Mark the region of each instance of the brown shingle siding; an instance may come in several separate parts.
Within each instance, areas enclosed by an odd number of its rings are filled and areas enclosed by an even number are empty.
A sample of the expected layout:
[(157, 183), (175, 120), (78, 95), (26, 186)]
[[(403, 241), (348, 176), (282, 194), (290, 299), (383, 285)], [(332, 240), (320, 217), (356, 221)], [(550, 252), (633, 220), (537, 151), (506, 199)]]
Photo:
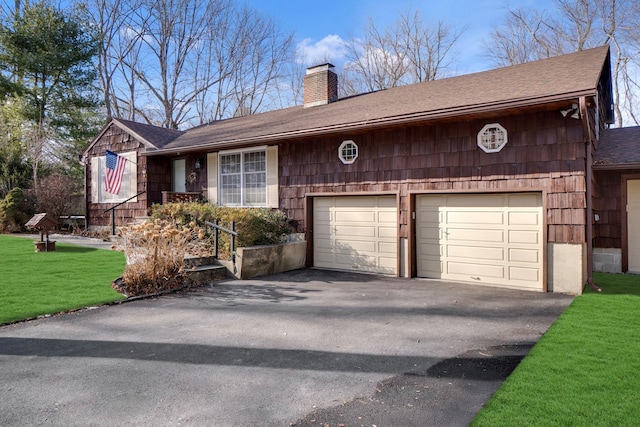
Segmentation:
[[(454, 123), (447, 125), (409, 127), (391, 132), (355, 134), (350, 137), (359, 145), (359, 157), (353, 165), (343, 165), (338, 158), (337, 149), (343, 138), (312, 139), (283, 145), (279, 158), (281, 168), (290, 174), (294, 171), (303, 175), (289, 177), (289, 182), (301, 190), (295, 194), (283, 190), (281, 207), (290, 215), (303, 212), (305, 194), (322, 193), (339, 193), (390, 192), (401, 194), (400, 217), (400, 237), (408, 237), (408, 193), (442, 191), (518, 191), (545, 190), (549, 232), (557, 242), (584, 243), (584, 237), (584, 221), (583, 209), (586, 204), (584, 186), (584, 160), (562, 159), (562, 153), (581, 152), (579, 147), (558, 148), (548, 143), (540, 147), (527, 147), (521, 140), (522, 135), (530, 135), (536, 140), (536, 132), (549, 133), (546, 129), (537, 130), (536, 120), (543, 116), (532, 114), (530, 120), (518, 121), (534, 128), (510, 135), (508, 144), (500, 153), (486, 154), (476, 146), (476, 135), (456, 136), (453, 142), (460, 150), (446, 150), (441, 147), (445, 142), (435, 139), (435, 135), (449, 135), (463, 133)], [(414, 153), (404, 141), (404, 135), (420, 136), (421, 155), (404, 155), (401, 153)], [(314, 163), (322, 173), (309, 180), (304, 174), (307, 167), (301, 159)], [(494, 121), (513, 125), (516, 121), (513, 117), (505, 117)], [(468, 127), (480, 130), (485, 121), (472, 121)], [(551, 162), (543, 160), (549, 152), (561, 158)], [(515, 161), (525, 152), (527, 160), (524, 164)], [(303, 228), (305, 217), (294, 217)], [(581, 143), (563, 141), (561, 145), (575, 145)], [(326, 163), (317, 164), (320, 158), (329, 159)], [(309, 157), (302, 155), (305, 150), (311, 153)], [(555, 115), (555, 111), (544, 114)]]

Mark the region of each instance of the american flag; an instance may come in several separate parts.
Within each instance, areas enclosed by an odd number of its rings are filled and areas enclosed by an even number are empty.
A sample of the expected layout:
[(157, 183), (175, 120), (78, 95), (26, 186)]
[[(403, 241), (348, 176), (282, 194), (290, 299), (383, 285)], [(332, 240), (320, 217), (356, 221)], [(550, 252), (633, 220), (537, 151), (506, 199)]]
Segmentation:
[(115, 194), (119, 194), (125, 167), (127, 159), (111, 151), (107, 150), (106, 153), (106, 172), (104, 181), (105, 183), (105, 190), (110, 193)]

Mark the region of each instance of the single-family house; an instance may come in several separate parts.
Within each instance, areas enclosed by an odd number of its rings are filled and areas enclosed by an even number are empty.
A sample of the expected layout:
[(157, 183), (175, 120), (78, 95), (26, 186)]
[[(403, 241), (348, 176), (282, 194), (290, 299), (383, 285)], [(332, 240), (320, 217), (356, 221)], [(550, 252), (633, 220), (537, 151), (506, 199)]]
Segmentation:
[[(640, 182), (640, 157), (623, 169), (612, 167), (619, 159), (593, 161), (605, 142), (613, 144), (618, 130), (607, 130), (614, 120), (609, 49), (605, 46), (548, 59), (339, 99), (337, 77), (330, 63), (307, 69), (304, 81), (304, 105), (208, 123), (182, 132), (113, 118), (85, 150), (87, 213), (89, 226), (108, 226), (111, 220), (107, 208), (131, 198), (115, 210), (116, 226), (146, 215), (150, 205), (178, 200), (202, 199), (217, 205), (282, 209), (307, 241), (307, 264), (312, 267), (412, 277), (442, 279), (542, 291), (581, 293), (593, 269), (594, 244), (603, 246), (603, 256), (619, 257), (621, 271), (638, 264), (637, 253), (632, 263), (626, 247), (640, 244), (640, 236), (626, 235), (623, 182)], [(104, 192), (105, 156), (108, 149), (128, 159), (119, 195)]]

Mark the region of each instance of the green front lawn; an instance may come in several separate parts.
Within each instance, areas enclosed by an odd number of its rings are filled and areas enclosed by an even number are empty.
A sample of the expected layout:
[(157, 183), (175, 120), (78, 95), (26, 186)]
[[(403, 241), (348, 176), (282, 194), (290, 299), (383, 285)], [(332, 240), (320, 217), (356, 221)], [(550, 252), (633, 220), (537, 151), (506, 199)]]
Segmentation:
[(57, 244), (55, 252), (35, 253), (33, 240), (7, 235), (0, 235), (0, 324), (31, 318), (46, 314), (52, 314), (115, 301), (125, 298), (110, 287), (111, 282), (122, 274), (125, 266), (124, 254), (120, 252), (87, 248), (73, 245)]
[(597, 293), (588, 288), (584, 295), (577, 297), (531, 351), (472, 422), (474, 426), (636, 426), (640, 417), (640, 311), (640, 276), (595, 273), (595, 283), (602, 287), (602, 293)]

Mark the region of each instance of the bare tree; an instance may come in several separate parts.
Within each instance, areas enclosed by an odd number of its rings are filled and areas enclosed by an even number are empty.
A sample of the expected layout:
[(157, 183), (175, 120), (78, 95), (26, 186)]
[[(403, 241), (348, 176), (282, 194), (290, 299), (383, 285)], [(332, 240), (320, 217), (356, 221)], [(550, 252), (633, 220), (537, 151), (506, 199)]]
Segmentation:
[(545, 24), (549, 19), (546, 13), (521, 9), (509, 10), (502, 26), (493, 28), (487, 50), (489, 58), (498, 66), (504, 66), (517, 64), (550, 57), (560, 54), (551, 38), (549, 27)]
[(459, 30), (440, 22), (433, 26), (426, 23), (418, 11), (410, 11), (400, 16), (395, 24), (381, 32), (377, 28), (373, 21), (369, 19), (362, 38), (351, 38), (347, 45), (347, 54), (349, 62), (345, 65), (341, 80), (341, 87), (347, 95), (384, 89), (401, 85), (432, 80), (442, 77), (453, 59), (453, 48), (464, 30)]
[(204, 123), (233, 115), (254, 113), (271, 106), (272, 94), (292, 44), (292, 36), (283, 34), (277, 25), (246, 7), (239, 7), (231, 0), (93, 0), (87, 9), (101, 35), (102, 49), (98, 64), (107, 115), (138, 120), (170, 128)]
[(270, 90), (282, 76), (285, 69), (284, 62), (289, 56), (293, 43), (293, 36), (282, 34), (273, 22), (244, 7), (239, 15), (241, 22), (245, 25), (238, 25), (239, 38), (242, 42), (237, 66), (233, 77), (235, 90), (235, 116), (253, 114), (265, 107), (269, 108), (274, 104), (275, 94)]
[(458, 30), (440, 21), (433, 27), (423, 21), (421, 13), (408, 11), (405, 15), (401, 15), (396, 27), (398, 41), (403, 41), (405, 48), (405, 59), (408, 64), (412, 82), (419, 82), (430, 81), (441, 78), (453, 61), (452, 50), (465, 29)]
[(640, 7), (636, 0), (556, 0), (554, 11), (527, 10), (523, 9), (509, 10), (503, 24), (494, 28), (487, 44), (490, 58), (499, 66), (511, 65), (577, 51), (605, 44), (611, 45), (613, 86), (615, 102), (616, 125), (620, 127), (628, 120), (638, 125), (637, 102), (640, 91), (638, 84), (637, 75), (640, 64), (640, 35), (638, 31), (640, 24)]
[(397, 31), (393, 28), (380, 32), (373, 21), (369, 19), (362, 38), (351, 38), (346, 45), (348, 62), (344, 68), (349, 86), (360, 92), (370, 92), (393, 87), (408, 83), (404, 80), (408, 71), (408, 65), (405, 59), (406, 49)]

